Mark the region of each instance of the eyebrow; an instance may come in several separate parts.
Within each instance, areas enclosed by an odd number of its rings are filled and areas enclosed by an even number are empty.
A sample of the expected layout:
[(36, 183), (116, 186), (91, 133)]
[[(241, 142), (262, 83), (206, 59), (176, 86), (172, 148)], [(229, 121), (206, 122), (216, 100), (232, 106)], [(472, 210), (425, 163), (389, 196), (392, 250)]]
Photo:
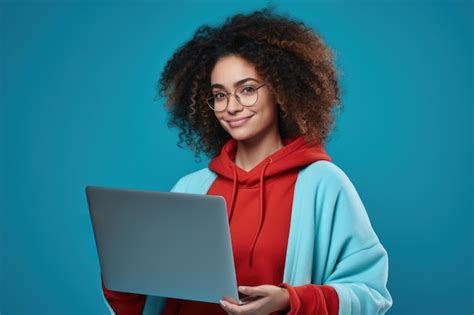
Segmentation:
[[(259, 83), (259, 81), (255, 79), (251, 78), (245, 78), (243, 79), (238, 81), (233, 84), (234, 87), (236, 87), (246, 82), (251, 80), (255, 81)], [(225, 87), (223, 85), (215, 83), (217, 84), (211, 84), (211, 88), (221, 88), (225, 89)]]

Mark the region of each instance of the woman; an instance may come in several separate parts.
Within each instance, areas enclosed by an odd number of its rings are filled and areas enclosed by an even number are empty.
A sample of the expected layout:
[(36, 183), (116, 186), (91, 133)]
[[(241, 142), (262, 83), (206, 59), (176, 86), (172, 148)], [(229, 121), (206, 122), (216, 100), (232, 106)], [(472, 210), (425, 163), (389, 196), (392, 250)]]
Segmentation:
[(372, 228), (364, 207), (354, 187), (344, 172), (333, 163), (323, 148), (334, 120), (334, 113), (339, 104), (339, 87), (330, 49), (325, 46), (320, 36), (302, 23), (272, 13), (269, 8), (246, 15), (237, 14), (215, 29), (206, 25), (199, 28), (191, 40), (178, 49), (166, 66), (160, 80), (160, 95), (166, 96), (172, 125), (181, 128), (180, 145), (184, 140), (197, 154), (204, 152), (213, 159), (207, 167), (181, 178), (171, 190), (224, 196), (227, 205), (239, 293), (260, 298), (248, 304), (239, 306), (227, 301), (217, 304), (115, 292), (102, 287), (108, 303), (118, 314), (163, 314), (167, 315), (208, 314), (382, 314), (392, 306), (392, 299), (386, 287), (388, 275), (388, 256)]

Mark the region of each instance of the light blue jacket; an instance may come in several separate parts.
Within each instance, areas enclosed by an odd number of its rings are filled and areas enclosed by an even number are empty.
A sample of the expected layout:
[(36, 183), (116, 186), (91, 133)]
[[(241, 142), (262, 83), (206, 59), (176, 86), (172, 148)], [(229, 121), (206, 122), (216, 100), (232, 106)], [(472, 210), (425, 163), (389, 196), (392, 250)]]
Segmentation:
[[(392, 305), (392, 298), (386, 286), (388, 278), (388, 255), (373, 229), (364, 206), (353, 184), (341, 169), (330, 161), (319, 160), (300, 170), (295, 186), (283, 282), (296, 286), (312, 283), (331, 285), (337, 292), (339, 299), (339, 315), (356, 314), (365, 314), (369, 315), (384, 314)], [(182, 177), (170, 191), (206, 194), (217, 174), (205, 168)], [(147, 296), (143, 315), (158, 315), (162, 313), (167, 298)]]

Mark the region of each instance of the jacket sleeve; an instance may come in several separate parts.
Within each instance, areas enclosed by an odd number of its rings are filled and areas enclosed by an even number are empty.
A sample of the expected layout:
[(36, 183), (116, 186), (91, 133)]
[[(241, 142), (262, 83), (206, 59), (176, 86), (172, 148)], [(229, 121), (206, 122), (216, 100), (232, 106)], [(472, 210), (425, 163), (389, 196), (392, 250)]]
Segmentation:
[(316, 314), (321, 315), (338, 315), (339, 309), (339, 303), (337, 293), (333, 287), (326, 285), (321, 285), (309, 284), (298, 286), (293, 286), (287, 283), (282, 283), (277, 286), (285, 288), (288, 290), (290, 301), (288, 315), (312, 315)]
[(333, 175), (328, 183), (325, 198), (321, 204), (322, 208), (320, 223), (326, 227), (319, 226), (319, 229), (327, 231), (317, 237), (328, 237), (327, 247), (326, 270), (322, 283), (332, 287), (336, 290), (339, 300), (339, 314), (384, 314), (392, 305), (392, 298), (386, 286), (388, 279), (388, 257), (387, 253), (373, 229), (365, 208), (354, 186), (343, 171), (339, 169)]
[(140, 315), (142, 314), (146, 299), (146, 295), (113, 291), (106, 288), (103, 281), (102, 274), (101, 276), (102, 288), (105, 299), (105, 301), (112, 310), (111, 314), (122, 315)]

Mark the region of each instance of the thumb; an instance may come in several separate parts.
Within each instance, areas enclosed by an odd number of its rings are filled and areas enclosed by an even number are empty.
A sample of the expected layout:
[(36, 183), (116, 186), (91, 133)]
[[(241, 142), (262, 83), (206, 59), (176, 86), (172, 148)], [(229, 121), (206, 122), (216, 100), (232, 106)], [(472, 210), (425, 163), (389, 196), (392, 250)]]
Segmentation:
[(265, 286), (261, 285), (263, 286), (248, 287), (250, 286), (239, 286), (239, 291), (247, 295), (254, 296), (267, 296), (268, 294), (267, 289), (266, 291)]

